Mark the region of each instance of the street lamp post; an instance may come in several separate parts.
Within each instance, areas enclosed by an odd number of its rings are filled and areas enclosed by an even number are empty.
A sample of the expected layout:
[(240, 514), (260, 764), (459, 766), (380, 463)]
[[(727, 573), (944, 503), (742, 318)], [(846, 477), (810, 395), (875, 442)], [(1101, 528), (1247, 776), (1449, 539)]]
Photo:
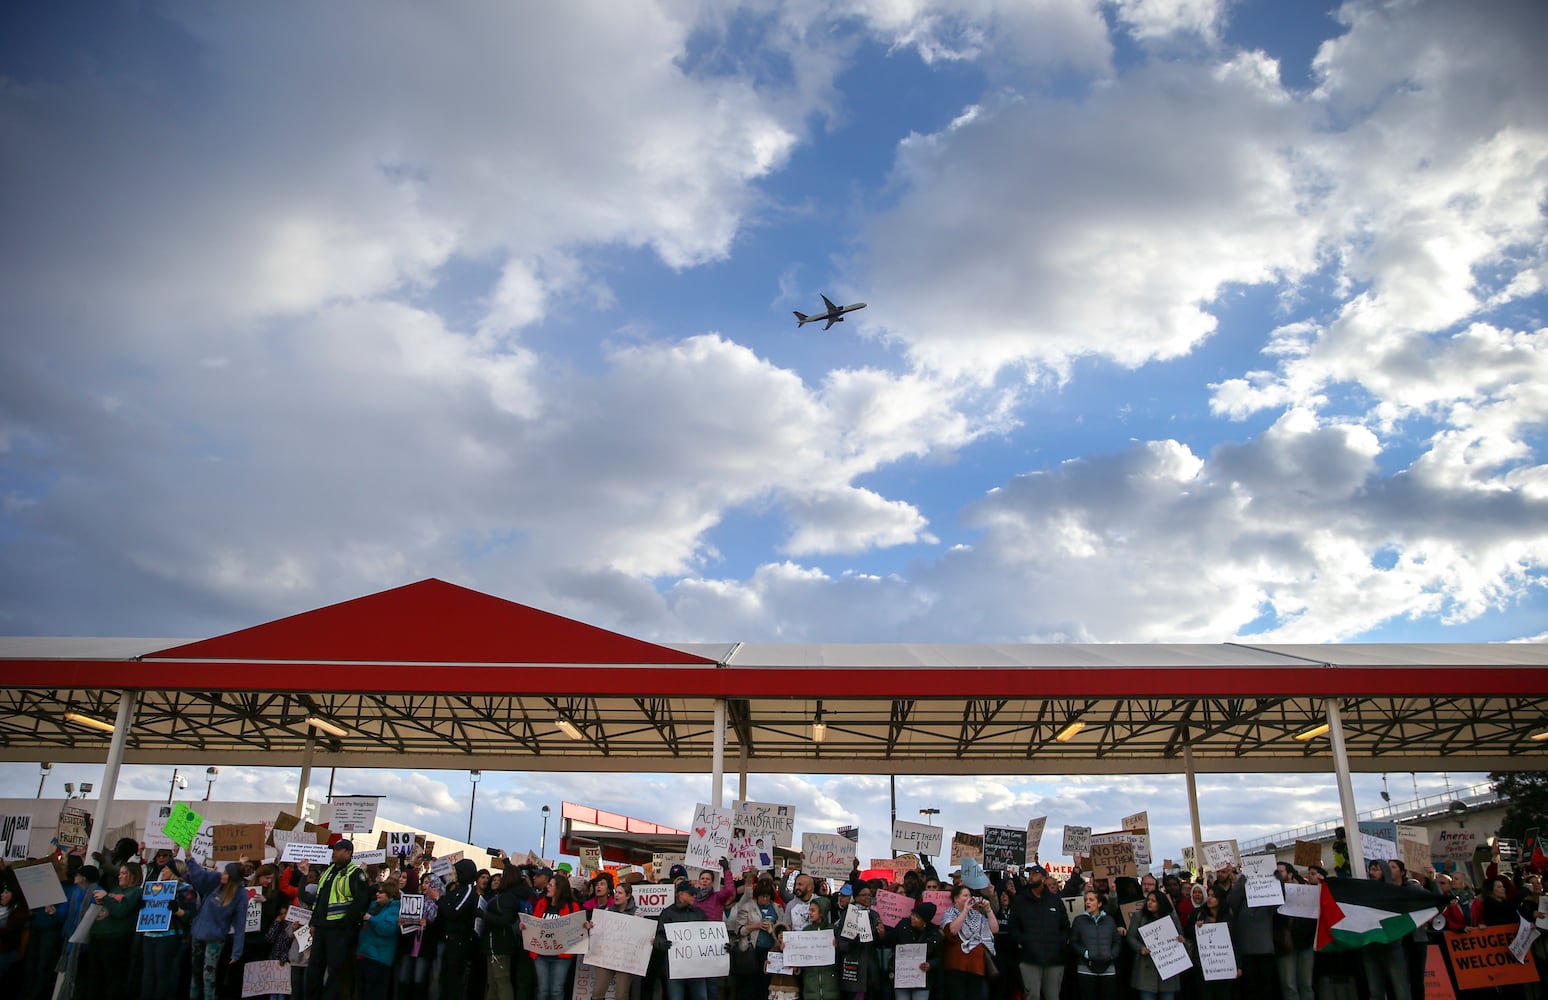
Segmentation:
[(543, 822), (542, 835), (540, 841), (540, 852), (546, 859), (546, 829), (550, 813), (550, 806), (545, 805), (541, 809)]
[(204, 800), (209, 801), (211, 797), (213, 784), (219, 773), (218, 767), (211, 766), (206, 769), (207, 785), (207, 791)]
[(171, 780), (167, 802), (170, 805), (177, 789), (187, 789), (187, 780), (179, 774), (179, 768), (175, 768), (173, 776)]
[(478, 783), (481, 778), (481, 771), (473, 768), (470, 772), (470, 779), (472, 783), (472, 795), (470, 801), (469, 822), (468, 827), (467, 842), (472, 845), (473, 839), (473, 829), (474, 813), (476, 806), (476, 795)]
[(40, 766), (40, 781), (37, 794), (37, 798), (41, 799), (44, 788), (44, 784), (52, 769), (52, 764), (44, 761)]

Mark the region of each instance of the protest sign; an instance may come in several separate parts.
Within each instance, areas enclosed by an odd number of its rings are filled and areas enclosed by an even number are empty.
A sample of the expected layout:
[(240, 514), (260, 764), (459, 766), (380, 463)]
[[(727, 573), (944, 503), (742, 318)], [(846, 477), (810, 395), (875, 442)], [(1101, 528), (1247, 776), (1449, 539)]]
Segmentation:
[(47, 906), (64, 906), (67, 901), (57, 870), (51, 862), (46, 861), (35, 864), (11, 866), (11, 871), (16, 880), (22, 896), (28, 908), (35, 912)]
[(894, 987), (898, 989), (923, 989), (927, 987), (926, 972), (923, 967), (926, 962), (927, 944), (899, 944), (895, 950), (895, 976)]
[(585, 964), (641, 976), (645, 974), (651, 955), (657, 924), (654, 920), (598, 908), (592, 912), (593, 925)]
[(1458, 827), (1437, 829), (1434, 833), (1431, 842), (1432, 856), (1454, 861), (1470, 861), (1481, 842), (1478, 831)]
[(360, 866), (377, 865), (385, 865), (387, 861), (387, 852), (383, 849), (356, 852), (353, 856), (353, 861)]
[(317, 834), (302, 829), (282, 830), (276, 828), (271, 833), (269, 838), (274, 847), (282, 854), (285, 848), (292, 843), (298, 843), (311, 846), (317, 846)]
[(869, 911), (857, 905), (853, 904), (845, 908), (845, 916), (840, 932), (840, 937), (864, 943), (873, 942), (873, 934)]
[(138, 915), (135, 930), (139, 932), (164, 932), (171, 928), (171, 905), (175, 897), (177, 885), (177, 880), (157, 880), (144, 883), (142, 891), (143, 906)]
[(1400, 840), (1400, 846), (1402, 850), (1405, 867), (1415, 878), (1423, 878), (1425, 873), (1432, 865), (1432, 858), (1428, 841)]
[(803, 871), (814, 877), (844, 880), (853, 872), (856, 855), (854, 842), (841, 835), (805, 832), (802, 837)]
[(185, 853), (188, 858), (207, 865), (212, 863), (211, 854), (213, 847), (213, 826), (206, 824), (198, 834), (194, 836)]
[(1276, 856), (1269, 854), (1247, 856), (1242, 859), (1242, 872), (1249, 876), (1272, 876), (1277, 866)]
[(262, 927), (262, 905), (264, 898), (262, 891), (257, 886), (246, 889), (248, 904), (245, 911), (245, 934), (258, 934)]
[(751, 870), (756, 870), (767, 865), (760, 864), (760, 853), (765, 859), (769, 858), (766, 844), (761, 849), (752, 837), (733, 835), (730, 839), (726, 856), (731, 865), (731, 871), (738, 874)]
[(892, 825), (892, 840), (891, 849), (895, 851), (910, 852), (933, 857), (939, 855), (944, 835), (943, 828), (899, 820), (895, 820)]
[(1548, 930), (1548, 895), (1543, 895), (1539, 897), (1535, 916), (1534, 925), (1541, 930)]
[(1240, 859), (1236, 841), (1234, 840), (1211, 842), (1204, 845), (1204, 849), (1206, 870), (1211, 872), (1218, 871), (1227, 865), (1240, 866)]
[(784, 938), (784, 963), (787, 969), (828, 966), (835, 963), (835, 943), (833, 929), (827, 928), (820, 930), (807, 930), (785, 933)]
[(432, 859), (431, 866), (431, 873), (442, 880), (450, 880), (453, 874), (455, 862), (449, 855)]
[(1297, 840), (1295, 844), (1293, 863), (1298, 869), (1313, 865), (1321, 867), (1323, 854), (1321, 845), (1313, 842)]
[(1439, 945), (1431, 944), (1426, 947), (1426, 960), (1422, 991), (1414, 991), (1416, 1000), (1457, 1000), (1450, 974), (1447, 969), (1444, 955)]
[(77, 847), (86, 847), (89, 841), (92, 824), (92, 815), (84, 807), (66, 804), (61, 810), (58, 821), (55, 838), (58, 845), (67, 849)]
[(577, 855), (583, 868), (590, 871), (596, 871), (601, 868), (601, 846), (581, 846)]
[(1062, 854), (1073, 857), (1086, 857), (1089, 853), (1089, 845), (1092, 828), (1087, 826), (1074, 826), (1066, 825), (1063, 830)]
[(1149, 825), (1148, 820), (1148, 811), (1143, 811), (1123, 818), (1120, 823), (1120, 828), (1127, 831), (1140, 830), (1148, 830)]
[(288, 963), (280, 961), (252, 961), (242, 965), (242, 997), (281, 995), (291, 995), (291, 977)]
[(1126, 928), (1132, 927), (1137, 914), (1145, 906), (1145, 900), (1141, 898), (1120, 904), (1119, 908), (1122, 920), (1120, 926)]
[[(302, 926), (310, 925), (312, 911), (298, 903), (291, 904), (287, 910), (286, 921)], [(412, 898), (418, 901), (416, 905), (421, 908), (414, 911), (415, 920), (422, 913), (423, 895), (417, 895)], [(400, 906), (400, 915), (403, 910)], [(400, 900), (404, 897), (400, 896)]]
[(1063, 903), (1067, 912), (1067, 918), (1072, 922), (1083, 910), (1083, 897), (1077, 896), (1073, 897), (1060, 897)]
[(285, 845), (281, 858), (282, 862), (295, 862), (306, 861), (311, 863), (327, 865), (332, 863), (332, 849), (326, 845), (292, 842)]
[(860, 832), (859, 826), (851, 826), (847, 825), (838, 827), (836, 832), (841, 836), (853, 842), (858, 843)]
[(735, 826), (742, 828), (753, 840), (764, 839), (766, 844), (789, 848), (793, 846), (793, 830), (796, 811), (793, 805), (734, 800)]
[(663, 925), (668, 941), (668, 966), (670, 978), (675, 980), (725, 977), (729, 973), (728, 935), (724, 923), (717, 921), (696, 921)]
[(780, 975), (785, 973), (784, 957), (783, 952), (776, 950), (771, 950), (767, 955), (764, 966), (764, 970), (765, 974), (773, 976)]
[(162, 827), (163, 834), (177, 845), (186, 849), (190, 847), (195, 836), (199, 834), (203, 827), (203, 818), (184, 802), (177, 802)]
[(1385, 860), (1398, 859), (1398, 846), (1395, 841), (1361, 831), (1360, 836), (1362, 850), (1366, 863), (1376, 859)]
[(937, 927), (943, 923), (945, 911), (951, 906), (951, 892), (943, 890), (925, 890), (921, 896), (921, 902), (930, 902), (936, 906), (936, 914), (932, 921)]
[(1183, 942), (1179, 940), (1182, 935), (1172, 918), (1151, 921), (1139, 929), (1139, 935), (1150, 952), (1158, 973), (1162, 979), (1168, 979), (1192, 968), (1193, 963)]
[[(592, 1000), (592, 989), (595, 979), (595, 969), (583, 961), (574, 966), (574, 988), (570, 995), (570, 1000)], [(609, 983), (606, 991), (603, 996), (603, 1000), (628, 1000), (628, 998), (618, 998), (616, 992), (618, 980), (615, 976)]]
[(173, 809), (172, 805), (164, 803), (149, 803), (147, 809), (143, 842), (147, 851), (172, 850), (179, 846), (163, 833), (165, 824)]
[(407, 857), (412, 855), (414, 846), (414, 835), (412, 831), (386, 831), (386, 842), (385, 847), (390, 856)]
[(530, 952), (540, 955), (581, 954), (587, 951), (586, 930), (585, 925), (590, 916), (584, 910), (555, 918), (540, 918), (526, 913), (520, 914), (521, 932), (524, 947)]
[(332, 800), (332, 819), (329, 829), (346, 834), (369, 832), (374, 826), (380, 799), (376, 796), (335, 796)]
[(1316, 885), (1288, 883), (1284, 885), (1285, 901), (1279, 909), (1279, 913), (1284, 916), (1318, 919), (1320, 915), (1320, 886)]
[(986, 870), (1003, 871), (1012, 866), (1020, 867), (1026, 864), (1027, 830), (1017, 827), (986, 826), (984, 828), (984, 854), (982, 865)]
[(28, 814), (11, 814), (0, 817), (0, 857), (8, 861), (27, 859), (29, 853), (32, 816)]
[(633, 889), (637, 916), (654, 919), (667, 907), (673, 904), (674, 888), (670, 884), (636, 884)]
[(217, 861), (236, 861), (245, 858), (263, 858), (266, 833), (263, 823), (215, 825), (211, 827), (211, 859)]
[(949, 862), (952, 866), (960, 865), (963, 860), (970, 858), (981, 861), (983, 857), (983, 835), (958, 832), (954, 834), (950, 849)]
[(1445, 932), (1444, 937), (1458, 990), (1488, 989), (1497, 986), (1538, 982), (1536, 969), (1531, 964), (1522, 964), (1511, 954), (1510, 947), (1520, 930), (1514, 924), (1473, 928), (1460, 932)]
[(1229, 925), (1224, 923), (1202, 923), (1197, 928), (1196, 939), (1203, 979), (1207, 981), (1232, 980), (1237, 978), (1238, 966), (1231, 939)]
[(1136, 876), (1137, 872), (1132, 845), (1125, 843), (1092, 843), (1090, 847), (1090, 861), (1093, 877), (1113, 879), (1122, 876)]
[(1531, 962), (1530, 953), (1533, 944), (1539, 935), (1539, 931), (1530, 923), (1523, 918), (1519, 923), (1518, 932), (1508, 947), (1509, 952), (1518, 962), (1527, 963)]
[[(418, 929), (420, 920), (424, 917), (425, 896), (421, 894), (411, 894), (405, 893), (400, 895), (399, 921), (400, 931), (406, 933)], [(294, 913), (296, 909), (293, 905), (290, 912)]]
[(703, 869), (718, 869), (720, 858), (729, 856), (734, 816), (734, 810), (698, 803), (695, 807), (685, 852), (686, 864)]
[(1025, 850), (1029, 859), (1037, 855), (1040, 848), (1040, 842), (1045, 830), (1047, 816), (1030, 820), (1027, 826)]
[(1279, 907), (1286, 902), (1282, 884), (1275, 876), (1248, 875), (1246, 879), (1246, 898), (1248, 907), (1271, 906)]
[(885, 928), (891, 928), (908, 919), (915, 905), (913, 899), (906, 895), (885, 890), (878, 890), (875, 895), (873, 905)]

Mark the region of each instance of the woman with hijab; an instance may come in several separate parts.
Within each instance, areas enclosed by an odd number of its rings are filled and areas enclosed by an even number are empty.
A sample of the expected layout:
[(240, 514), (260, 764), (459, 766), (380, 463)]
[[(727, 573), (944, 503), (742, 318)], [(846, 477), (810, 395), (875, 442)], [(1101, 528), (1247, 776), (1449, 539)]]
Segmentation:
[[(975, 895), (968, 883), (972, 874), (966, 861), (963, 870), (964, 883), (952, 891), (951, 904), (942, 916), (944, 944), (943, 953), (947, 995), (964, 1000), (988, 1000), (988, 964), (993, 961), (994, 937), (999, 928), (991, 900)], [(982, 877), (983, 872), (979, 868), (975, 874)]]
[(1136, 914), (1125, 940), (1138, 955), (1131, 974), (1131, 987), (1138, 992), (1140, 1000), (1171, 1000), (1181, 988), (1181, 975), (1162, 979), (1140, 930), (1150, 924), (1165, 921), (1170, 924), (1178, 943), (1184, 943), (1185, 939), (1172, 909), (1170, 899), (1160, 891), (1152, 890), (1145, 898), (1144, 906)]
[[(191, 927), (192, 951), (192, 973), (195, 985), (190, 994), (196, 999), (201, 994), (204, 1000), (217, 1000), (222, 958), (228, 934), (232, 937), (232, 952), (227, 964), (239, 964), (244, 950), (248, 895), (243, 884), (242, 866), (236, 862), (227, 863), (221, 871), (208, 870), (191, 859), (187, 862), (189, 883), (204, 897)], [(202, 981), (202, 994), (197, 984)]]

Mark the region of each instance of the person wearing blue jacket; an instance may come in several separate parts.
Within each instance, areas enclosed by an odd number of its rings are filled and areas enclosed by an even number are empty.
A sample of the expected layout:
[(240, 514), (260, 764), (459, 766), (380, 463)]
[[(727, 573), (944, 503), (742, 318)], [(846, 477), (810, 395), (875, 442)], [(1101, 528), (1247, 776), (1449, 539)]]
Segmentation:
[(242, 866), (236, 862), (228, 863), (221, 872), (207, 869), (190, 859), (187, 864), (187, 880), (204, 898), (194, 919), (190, 934), (192, 941), (192, 971), (196, 981), (202, 974), (203, 1000), (217, 1000), (222, 957), (228, 932), (232, 937), (233, 944), (229, 964), (240, 962), (244, 949), (248, 894), (243, 883)]
[(393, 965), (396, 958), (399, 931), (400, 898), (397, 886), (388, 882), (376, 885), (374, 900), (367, 912), (363, 915), (357, 951), (357, 982), (356, 995), (360, 997), (386, 997), (390, 995)]

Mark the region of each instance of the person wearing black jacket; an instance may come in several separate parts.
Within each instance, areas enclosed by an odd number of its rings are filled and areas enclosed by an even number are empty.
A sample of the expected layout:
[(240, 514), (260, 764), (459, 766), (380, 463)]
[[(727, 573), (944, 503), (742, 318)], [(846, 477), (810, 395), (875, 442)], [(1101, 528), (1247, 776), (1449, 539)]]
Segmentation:
[(1027, 1000), (1059, 1000), (1067, 957), (1067, 945), (1070, 935), (1070, 924), (1067, 910), (1062, 900), (1047, 890), (1045, 870), (1039, 865), (1033, 865), (1026, 872), (1026, 887), (1012, 899), (1007, 927), (1019, 946), (1019, 964)]
[(888, 931), (888, 944), (896, 947), (900, 945), (922, 944), (926, 946), (924, 969), (926, 973), (927, 988), (894, 989), (894, 1000), (928, 1000), (939, 978), (944, 940), (940, 931), (933, 922), (937, 909), (934, 903), (922, 902), (915, 906), (909, 918), (901, 921)]
[(523, 882), (514, 876), (502, 880), (500, 890), (489, 899), (483, 917), (486, 929), (485, 952), (488, 964), (487, 981), (490, 993), (497, 1000), (515, 1000), (513, 983), (514, 955), (521, 945), (520, 920), (522, 908), (518, 894)]
[(305, 981), (306, 1000), (338, 1000), (344, 995), (346, 978), (353, 975), (357, 940), (363, 914), (370, 908), (374, 895), (368, 885), (364, 872), (353, 860), (353, 843), (347, 839), (333, 843), (333, 860), (320, 878), (310, 925), (313, 932), (313, 941)]
[(464, 997), (469, 981), (469, 964), (479, 953), (474, 921), (480, 916), (477, 864), (468, 859), (457, 861), (454, 867), (456, 884), (442, 898), (438, 906), (437, 920), (445, 931), (445, 945), (442, 953), (441, 996), (447, 999)]
[[(655, 945), (657, 951), (665, 953), (670, 950), (670, 940), (666, 931), (668, 924), (707, 921), (707, 916), (695, 903), (697, 889), (686, 878), (675, 883), (674, 904), (663, 909), (658, 918)], [(707, 1000), (706, 979), (667, 979), (666, 984), (666, 997), (670, 1000)]]

